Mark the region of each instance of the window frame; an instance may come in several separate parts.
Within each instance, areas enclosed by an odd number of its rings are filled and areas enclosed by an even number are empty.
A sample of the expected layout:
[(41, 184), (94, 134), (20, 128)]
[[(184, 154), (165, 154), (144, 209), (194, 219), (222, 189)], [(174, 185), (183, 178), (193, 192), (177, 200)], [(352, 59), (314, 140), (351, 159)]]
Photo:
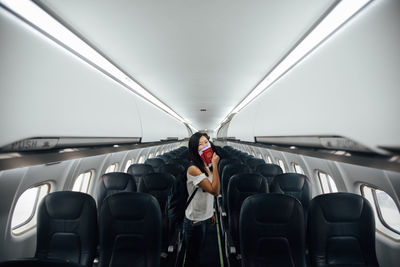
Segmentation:
[[(339, 190), (337, 188), (336, 182), (334, 180), (332, 176), (331, 176), (327, 173), (321, 170), (316, 170), (316, 174), (323, 194), (326, 194), (339, 192)], [(326, 176), (326, 181), (328, 186), (329, 192), (325, 192), (323, 185), (322, 179), (320, 175), (321, 174), (322, 174)], [(334, 191), (330, 182), (330, 178), (332, 180), (336, 188), (336, 191)]]
[[(304, 169), (300, 166), (300, 164), (293, 162), (292, 163), (292, 167), (295, 173), (296, 173), (300, 174), (305, 175)], [(298, 168), (302, 171), (300, 172), (298, 172), (297, 168)]]
[[(19, 196), (13, 208), (13, 212), (12, 212), (10, 224), (11, 234), (15, 236), (20, 236), (24, 234), (37, 227), (37, 221), (32, 225), (20, 231), (17, 230), (22, 227), (23, 227), (31, 222), (37, 214), (40, 202), (43, 198), (51, 192), (51, 183), (48, 181), (38, 184), (34, 185), (24, 190)], [(31, 188), (36, 188), (37, 190), (35, 198), (35, 202), (31, 211), (31, 213), (28, 218), (21, 223), (12, 227), (12, 222), (14, 215), (16, 207), (21, 196), (28, 190), (33, 189)], [(47, 186), (47, 189), (44, 195), (41, 199), (39, 199), (41, 194), (41, 187), (43, 186)]]
[[(391, 231), (395, 234), (399, 235), (399, 236), (398, 240), (400, 237), (400, 231), (395, 229), (388, 224), (385, 220), (382, 214), (376, 194), (376, 190), (380, 190), (386, 194), (394, 201), (392, 197), (383, 190), (380, 189), (375, 186), (373, 186), (366, 184), (361, 184), (360, 189), (360, 191), (363, 197), (367, 199), (365, 196), (364, 189), (365, 188), (372, 191), (371, 192), (374, 203), (370, 204), (375, 206), (375, 208), (376, 214), (379, 219), (380, 223), (386, 228)], [(381, 230), (375, 226), (377, 231), (378, 231), (386, 235), (389, 235)], [(399, 208), (396, 205), (397, 209)], [(398, 212), (400, 213), (399, 209)]]
[[(283, 160), (278, 158), (276, 158), (276, 164), (281, 167), (281, 168), (284, 174), (285, 172), (286, 174), (286, 166)], [(282, 166), (280, 163), (278, 162), (282, 162)]]
[(134, 158), (130, 158), (132, 159), (127, 160), (125, 164), (124, 172), (127, 173), (128, 169), (129, 169), (130, 165), (134, 164)]
[[(84, 193), (88, 193), (89, 191), (92, 178), (94, 175), (94, 169), (91, 169), (81, 172), (78, 176), (77, 175), (72, 186), (71, 191), (79, 192)], [(81, 183), (78, 191), (73, 190), (76, 182), (78, 179), (80, 175), (84, 175), (88, 173), (90, 173), (89, 182), (88, 180), (87, 187), (87, 191), (81, 191), (82, 187), (84, 183), (84, 178), (83, 176), (82, 181)]]
[[(119, 164), (118, 162), (113, 162), (115, 163), (110, 164), (106, 169), (104, 173), (104, 174), (112, 172), (116, 172), (118, 170)], [(109, 171), (107, 170), (113, 166), (115, 166), (112, 171)]]

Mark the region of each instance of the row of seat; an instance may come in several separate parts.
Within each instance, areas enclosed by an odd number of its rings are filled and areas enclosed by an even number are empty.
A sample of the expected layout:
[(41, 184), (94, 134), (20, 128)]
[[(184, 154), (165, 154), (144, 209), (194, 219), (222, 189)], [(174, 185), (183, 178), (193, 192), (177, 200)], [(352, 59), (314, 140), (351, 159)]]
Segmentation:
[(305, 226), (303, 208), (301, 204), (296, 198), (282, 194), (259, 194), (248, 197), (243, 203), (240, 215), (240, 221), (239, 225), (240, 235), (242, 266), (306, 266), (306, 243), (309, 250), (309, 258), (313, 267), (326, 267), (330, 266), (341, 267), (350, 266), (369, 267), (378, 266), (375, 250), (375, 226), (372, 208), (367, 200), (359, 195), (348, 193), (332, 193), (320, 195), (311, 200), (309, 212), (308, 232), (304, 232)]
[[(225, 232), (226, 252), (228, 259), (233, 254), (240, 251), (236, 258), (241, 259), (242, 266), (306, 266), (305, 256), (308, 247), (312, 266), (378, 266), (375, 253), (374, 219), (372, 211), (367, 200), (356, 194), (342, 193), (321, 195), (311, 200), (311, 185), (309, 180), (305, 175), (294, 173), (283, 173), (278, 165), (266, 164), (262, 159), (258, 159), (229, 147), (224, 147), (225, 154), (230, 156), (221, 161), (219, 168), (221, 174), (222, 190), (222, 201), (218, 201), (222, 228)], [(228, 220), (228, 227), (224, 226)], [(306, 230), (308, 238), (306, 243)]]
[(26, 259), (7, 262), (0, 264), (0, 266), (92, 266), (99, 247), (99, 267), (116, 266), (158, 266), (160, 262), (162, 220), (160, 207), (156, 199), (150, 194), (134, 192), (124, 192), (111, 195), (105, 198), (98, 215), (95, 201), (93, 197), (85, 193), (69, 191), (58, 191), (46, 195), (40, 204), (38, 210), (37, 233), (37, 245), (34, 259)]
[[(97, 183), (93, 197), (85, 193), (67, 191), (55, 192), (47, 195), (40, 204), (38, 211), (37, 234), (37, 246), (35, 258), (0, 263), (0, 266), (92, 266), (94, 258), (98, 256), (98, 266), (160, 266), (160, 256), (170, 241), (170, 231), (173, 227), (169, 223), (168, 208), (173, 206), (173, 196), (176, 189), (177, 181), (182, 179), (184, 168), (180, 163), (184, 162), (181, 158), (186, 156), (187, 148), (182, 147), (159, 156), (165, 158), (147, 159), (145, 164), (134, 164), (129, 167), (128, 173), (116, 172), (104, 174)], [(162, 164), (157, 165), (161, 160)]]

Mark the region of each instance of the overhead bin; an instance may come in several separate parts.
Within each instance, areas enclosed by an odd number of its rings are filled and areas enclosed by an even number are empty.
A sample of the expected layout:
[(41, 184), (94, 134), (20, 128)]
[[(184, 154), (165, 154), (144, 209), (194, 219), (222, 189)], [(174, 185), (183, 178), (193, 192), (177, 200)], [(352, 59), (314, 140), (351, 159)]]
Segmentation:
[(391, 52), (397, 50), (397, 45), (400, 41), (400, 34), (398, 30), (390, 25), (398, 25), (398, 17), (395, 13), (398, 3), (389, 2), (374, 2), (348, 24), (343, 27), (304, 59), (254, 101), (234, 116), (229, 125), (227, 136), (232, 136), (245, 141), (254, 141), (255, 136), (265, 137), (292, 136), (342, 136), (355, 141), (375, 151), (380, 152), (379, 146), (400, 147), (400, 127), (399, 121), (400, 108), (398, 101), (400, 94), (398, 87), (400, 80), (398, 73), (400, 66), (400, 54)]
[(0, 148), (18, 141), (39, 137), (89, 137), (142, 138), (142, 141), (156, 141), (168, 137), (181, 139), (187, 137), (188, 133), (185, 125), (163, 111), (146, 102), (114, 80), (80, 58), (37, 31), (15, 16), (4, 9), (0, 7), (0, 21), (2, 37), (0, 41), (0, 66), (2, 70), (0, 74), (1, 87), (0, 94), (0, 119), (1, 123), (0, 142)]

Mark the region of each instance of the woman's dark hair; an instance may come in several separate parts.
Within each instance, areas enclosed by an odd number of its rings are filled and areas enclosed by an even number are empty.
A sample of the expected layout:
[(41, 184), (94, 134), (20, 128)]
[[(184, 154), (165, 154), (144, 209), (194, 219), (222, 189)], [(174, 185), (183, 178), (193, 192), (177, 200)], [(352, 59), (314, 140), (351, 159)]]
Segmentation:
[[(207, 137), (205, 138), (209, 139), (208, 135), (205, 133), (197, 132), (190, 137), (188, 145), (189, 159), (192, 163), (194, 165), (199, 168), (201, 172), (205, 174), (208, 178), (208, 173), (205, 168), (204, 163), (198, 152), (199, 141), (202, 136)], [(215, 146), (210, 142), (212, 148), (215, 153), (216, 151)]]

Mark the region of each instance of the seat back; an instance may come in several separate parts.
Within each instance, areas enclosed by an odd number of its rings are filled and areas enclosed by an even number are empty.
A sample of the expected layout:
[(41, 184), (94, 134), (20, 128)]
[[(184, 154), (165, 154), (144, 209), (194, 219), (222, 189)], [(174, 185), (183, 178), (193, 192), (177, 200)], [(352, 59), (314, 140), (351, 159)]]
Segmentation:
[(293, 197), (287, 195), (270, 193), (272, 194), (259, 194), (251, 196), (245, 199), (241, 209), (239, 225), (240, 233), (240, 245), (242, 260), (242, 266), (280, 266), (305, 267), (305, 231), (303, 210), (300, 202)]
[(280, 166), (276, 164), (269, 164), (265, 163), (265, 164), (258, 165), (256, 169), (256, 173), (258, 173), (265, 177), (267, 180), (270, 187), (271, 185), (271, 184), (275, 176), (276, 176), (283, 173), (283, 172)]
[(251, 171), (252, 172), (256, 173), (257, 168), (260, 164), (261, 165), (265, 164), (265, 161), (263, 159), (257, 158), (252, 158), (246, 161), (246, 162), (249, 167)]
[(170, 227), (171, 223), (168, 217), (168, 199), (170, 199), (172, 195), (173, 189), (175, 182), (174, 176), (168, 173), (151, 173), (143, 176), (139, 184), (138, 192), (147, 193), (153, 195), (157, 200), (159, 204), (161, 212), (162, 220), (162, 251), (164, 252), (168, 245), (170, 238)]
[(146, 158), (145, 164), (148, 164), (152, 166), (154, 171), (154, 172), (158, 172), (160, 171), (160, 167), (164, 165), (165, 163), (163, 159), (159, 158), (148, 158), (147, 160)]
[(142, 176), (152, 173), (154, 173), (154, 170), (152, 166), (148, 164), (133, 164), (128, 168), (127, 173), (129, 174), (133, 177), (136, 183), (137, 188), (138, 188), (140, 180), (141, 180)]
[(98, 212), (100, 211), (103, 200), (108, 196), (115, 193), (122, 192), (136, 192), (137, 190), (136, 184), (133, 178), (130, 174), (119, 172), (110, 172), (112, 173), (107, 173), (101, 176), (96, 186), (95, 195), (95, 199), (97, 203)]
[(227, 196), (227, 192), (229, 181), (233, 175), (243, 173), (249, 173), (250, 171), (249, 167), (247, 165), (243, 164), (237, 164), (233, 163), (235, 164), (231, 164), (225, 165), (225, 166), (222, 172), (221, 181), (221, 193), (223, 200), (223, 204), (226, 211), (227, 209), (227, 201), (228, 203)]
[(41, 202), (38, 210), (37, 233), (37, 245), (35, 257), (39, 259), (48, 260), (60, 260), (72, 262), (80, 264), (84, 266), (92, 266), (96, 251), (97, 241), (97, 213), (95, 200), (90, 195), (78, 192), (66, 191), (61, 191), (47, 194)]
[(220, 176), (221, 177), (222, 177), (222, 173), (225, 166), (231, 164), (241, 164), (242, 162), (237, 158), (224, 158), (219, 161), (218, 168), (218, 172)]
[(186, 180), (184, 176), (185, 169), (182, 165), (172, 164), (167, 164), (162, 166), (160, 170), (163, 173), (169, 173), (175, 177), (171, 196), (168, 200), (168, 216), (174, 223), (178, 221), (183, 221), (183, 218), (179, 218), (184, 214), (183, 210), (187, 199)]
[(239, 218), (241, 206), (243, 202), (248, 196), (260, 193), (268, 193), (268, 185), (264, 177), (258, 174), (246, 173), (241, 173), (232, 176), (229, 182), (228, 187), (227, 193), (228, 205), (228, 217), (229, 231), (236, 246), (240, 245), (239, 244)]
[(161, 242), (161, 212), (157, 201), (152, 195), (148, 194), (133, 192), (124, 192), (111, 195), (105, 199), (101, 208), (99, 221), (100, 237), (100, 250), (99, 267), (126, 266), (159, 266), (160, 262)]
[(147, 193), (152, 195), (156, 198), (159, 203), (162, 215), (163, 217), (166, 213), (166, 209), (167, 203), (168, 198), (172, 193), (173, 186), (175, 182), (175, 178), (171, 174), (167, 173), (149, 173), (151, 174), (144, 175), (139, 183), (138, 192)]
[(311, 185), (308, 177), (302, 174), (294, 173), (286, 173), (275, 176), (271, 184), (270, 192), (280, 193), (290, 195), (296, 198), (300, 201), (302, 205), (304, 210), (305, 222), (307, 224), (308, 207), (312, 197), (311, 192)]
[(308, 237), (309, 243), (310, 259), (313, 266), (346, 265), (378, 266), (375, 249), (375, 224), (373, 211), (369, 202), (363, 197), (359, 195), (350, 193), (333, 193), (316, 196), (311, 202), (309, 212)]

